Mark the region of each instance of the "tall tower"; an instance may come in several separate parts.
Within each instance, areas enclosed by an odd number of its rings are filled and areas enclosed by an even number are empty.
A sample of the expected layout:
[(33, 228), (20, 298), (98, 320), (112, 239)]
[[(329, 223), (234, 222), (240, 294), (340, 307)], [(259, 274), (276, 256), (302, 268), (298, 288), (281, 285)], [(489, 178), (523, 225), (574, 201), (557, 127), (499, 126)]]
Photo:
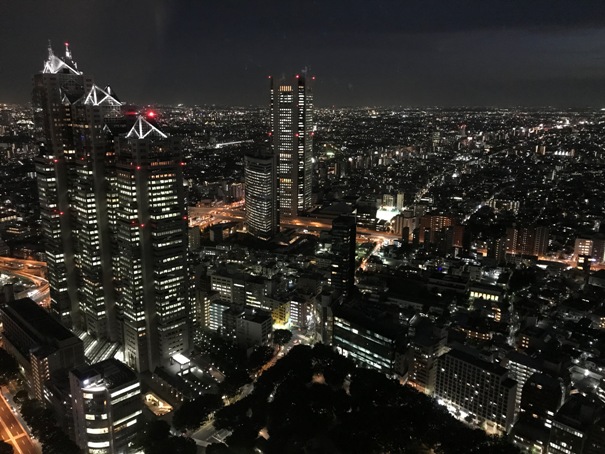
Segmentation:
[(125, 358), (127, 364), (139, 371), (153, 370), (157, 365), (169, 359), (172, 355), (189, 350), (190, 334), (188, 300), (187, 246), (188, 242), (187, 217), (183, 180), (183, 164), (178, 147), (174, 141), (140, 115), (126, 136), (118, 139), (116, 153), (116, 181), (118, 194), (117, 223), (117, 237), (119, 254), (117, 276), (119, 283), (118, 297), (122, 304)]
[(36, 160), (36, 165), (42, 228), (50, 288), (51, 304), (51, 312), (64, 323), (69, 326), (78, 318), (77, 281), (74, 254), (71, 209), (71, 196), (73, 192), (70, 182), (76, 157), (76, 148), (73, 124), (74, 104), (93, 88), (93, 80), (78, 70), (66, 43), (65, 56), (61, 58), (55, 55), (49, 44), (48, 57), (41, 73), (34, 75), (32, 99), (37, 139), (40, 144), (40, 153)]
[(121, 116), (121, 104), (109, 87), (102, 89), (94, 84), (92, 79), (79, 72), (66, 43), (65, 57), (59, 59), (49, 46), (49, 56), (42, 73), (34, 75), (33, 105), (41, 152), (36, 161), (42, 224), (51, 293), (51, 311), (67, 326), (85, 329), (96, 338), (118, 340), (118, 334), (111, 264), (111, 240), (108, 233), (107, 178), (111, 170), (111, 158), (107, 156), (107, 145), (103, 128), (108, 118)]
[(312, 185), (313, 97), (310, 82), (305, 73), (296, 76), (291, 82), (283, 81), (277, 82), (271, 77), (271, 119), (273, 143), (273, 148), (278, 160), (277, 174), (278, 184), (278, 201), (280, 216), (296, 216), (300, 213), (311, 208)]
[(42, 73), (34, 77), (33, 101), (41, 152), (36, 162), (44, 237), (48, 265), (52, 312), (66, 325), (84, 329), (95, 338), (123, 342), (128, 364), (140, 371), (152, 369), (172, 355), (189, 349), (190, 328), (188, 319), (187, 220), (181, 157), (176, 142), (141, 116), (133, 118), (123, 115), (122, 106), (110, 87), (100, 88), (78, 70), (67, 46), (65, 58), (58, 58), (49, 48), (49, 56)]
[(354, 216), (341, 216), (333, 220), (331, 233), (332, 237), (332, 252), (333, 260), (331, 272), (331, 284), (340, 294), (343, 301), (348, 301), (351, 297), (354, 289), (355, 281), (355, 260), (356, 238), (356, 221)]
[(267, 154), (258, 153), (245, 155), (245, 178), (246, 190), (245, 194), (246, 212), (246, 223), (248, 232), (258, 238), (265, 240), (271, 239), (279, 230), (279, 215), (277, 207), (277, 178), (276, 174), (277, 158), (274, 154)]

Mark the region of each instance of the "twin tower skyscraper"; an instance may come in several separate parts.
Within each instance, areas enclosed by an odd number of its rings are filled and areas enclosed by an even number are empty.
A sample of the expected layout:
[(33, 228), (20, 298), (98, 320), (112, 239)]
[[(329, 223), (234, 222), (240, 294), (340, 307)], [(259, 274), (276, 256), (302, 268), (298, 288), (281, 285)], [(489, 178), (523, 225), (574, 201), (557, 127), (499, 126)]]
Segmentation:
[(175, 140), (160, 130), (153, 120), (153, 113), (127, 111), (110, 87), (98, 87), (91, 77), (79, 70), (66, 43), (65, 56), (56, 56), (51, 48), (41, 73), (34, 75), (33, 98), (34, 118), (40, 150), (36, 163), (42, 227), (51, 293), (51, 312), (67, 326), (86, 331), (95, 338), (123, 344), (125, 362), (137, 371), (152, 370), (175, 354), (189, 351), (191, 343), (190, 309), (188, 297), (187, 244), (187, 212), (181, 152)]
[[(109, 86), (97, 86), (92, 77), (79, 70), (66, 43), (64, 56), (55, 55), (50, 45), (43, 70), (34, 76), (32, 101), (36, 134), (41, 149), (36, 164), (42, 229), (51, 295), (51, 311), (65, 326), (86, 332), (100, 341), (118, 342), (123, 346), (125, 363), (139, 372), (153, 370), (177, 353), (191, 351), (192, 333), (187, 262), (188, 227), (182, 156), (177, 141), (159, 129), (153, 113), (126, 108)], [(246, 218), (250, 233), (264, 239), (270, 238), (279, 230), (279, 216), (295, 216), (311, 207), (312, 176), (313, 96), (305, 73), (290, 83), (271, 81), (272, 151), (269, 156), (246, 156)]]
[(280, 217), (295, 217), (311, 208), (312, 204), (313, 144), (314, 127), (313, 122), (313, 101), (312, 82), (315, 77), (307, 77), (306, 71), (289, 81), (270, 78), (270, 115), (271, 129), (270, 133), (271, 151), (264, 153), (254, 153), (246, 156), (245, 161), (246, 191), (246, 222), (249, 233), (261, 239), (267, 240), (273, 237), (279, 229)]

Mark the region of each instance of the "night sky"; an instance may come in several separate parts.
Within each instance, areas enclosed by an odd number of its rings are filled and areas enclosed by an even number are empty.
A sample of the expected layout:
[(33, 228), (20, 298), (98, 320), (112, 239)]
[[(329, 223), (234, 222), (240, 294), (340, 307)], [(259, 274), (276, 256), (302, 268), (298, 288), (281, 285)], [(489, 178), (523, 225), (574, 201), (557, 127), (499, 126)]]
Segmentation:
[(32, 75), (42, 69), (49, 38), (58, 54), (63, 55), (63, 42), (68, 41), (80, 69), (94, 76), (97, 85), (111, 85), (122, 101), (141, 103), (168, 103), (242, 105), (266, 105), (268, 101), (268, 75), (294, 74), (305, 65), (316, 77), (316, 105), (323, 106), (339, 105), (466, 106), (472, 105), (605, 107), (605, 3), (601, 0), (480, 0), (416, 0), (217, 0), (211, 1), (95, 0), (0, 0), (0, 102), (28, 102)]

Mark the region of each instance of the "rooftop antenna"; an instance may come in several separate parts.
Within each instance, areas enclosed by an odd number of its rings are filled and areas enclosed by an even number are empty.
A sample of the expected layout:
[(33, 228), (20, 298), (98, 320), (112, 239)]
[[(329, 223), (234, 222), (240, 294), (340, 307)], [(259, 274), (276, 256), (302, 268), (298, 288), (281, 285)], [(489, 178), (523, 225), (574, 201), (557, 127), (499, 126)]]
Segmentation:
[(53, 52), (50, 38), (48, 41), (48, 50), (49, 58), (53, 56), (54, 55)]
[(69, 43), (67, 42), (65, 42), (65, 57), (70, 60), (72, 59), (71, 52), (69, 48)]

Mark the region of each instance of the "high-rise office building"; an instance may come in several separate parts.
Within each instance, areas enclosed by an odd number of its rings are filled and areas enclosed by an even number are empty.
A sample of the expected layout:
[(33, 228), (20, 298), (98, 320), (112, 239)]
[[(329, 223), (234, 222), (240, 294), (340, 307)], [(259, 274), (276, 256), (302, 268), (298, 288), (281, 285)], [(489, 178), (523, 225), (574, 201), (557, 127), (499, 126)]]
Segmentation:
[(245, 218), (248, 232), (258, 238), (265, 240), (271, 239), (279, 230), (279, 216), (277, 204), (277, 178), (276, 169), (277, 157), (271, 154), (265, 155), (258, 153), (245, 155), (245, 178), (246, 190), (245, 194), (246, 212)]
[(58, 58), (49, 48), (49, 56), (42, 73), (35, 75), (33, 101), (41, 151), (37, 161), (38, 182), (46, 253), (48, 263), (52, 311), (65, 325), (85, 329), (92, 337), (124, 343), (127, 363), (139, 371), (151, 369), (170, 356), (189, 349), (189, 337), (187, 281), (187, 221), (181, 157), (176, 142), (142, 116), (125, 116), (122, 111), (122, 104), (109, 87), (102, 89), (78, 70), (67, 46), (64, 58)]
[(75, 145), (75, 159), (68, 180), (72, 225), (72, 235), (74, 246), (74, 262), (77, 275), (77, 290), (76, 294), (82, 320), (76, 320), (78, 325), (87, 330), (93, 337), (118, 341), (119, 335), (115, 306), (115, 296), (112, 266), (112, 242), (109, 222), (111, 217), (111, 184), (113, 172), (113, 152), (109, 146), (111, 142), (104, 128), (106, 122), (122, 116), (121, 110), (122, 104), (109, 87), (101, 88), (94, 84), (85, 97), (72, 104)]
[(293, 81), (277, 81), (271, 78), (271, 119), (274, 154), (278, 155), (277, 170), (279, 211), (281, 216), (296, 216), (300, 213), (311, 208), (312, 193), (313, 117), (313, 97), (309, 78), (304, 73), (296, 76)]
[(49, 47), (49, 56), (42, 73), (34, 75), (33, 105), (41, 151), (36, 162), (42, 225), (51, 294), (51, 310), (64, 324), (87, 329), (93, 337), (117, 340), (118, 336), (114, 306), (115, 302), (111, 269), (111, 247), (108, 232), (107, 179), (112, 161), (108, 155), (103, 128), (106, 118), (120, 116), (121, 104), (109, 87), (101, 89), (78, 69), (66, 44), (65, 57), (59, 58)]
[(183, 164), (177, 143), (140, 115), (127, 135), (118, 139), (116, 148), (117, 222), (118, 263), (117, 276), (119, 283), (118, 295), (122, 305), (125, 359), (129, 365), (139, 371), (152, 370), (171, 356), (189, 349), (190, 328), (188, 319), (187, 226), (187, 214), (183, 182)]
[(32, 101), (36, 131), (36, 138), (40, 144), (40, 153), (36, 160), (36, 169), (38, 184), (42, 229), (50, 288), (51, 310), (61, 321), (69, 325), (78, 317), (77, 284), (73, 244), (70, 194), (70, 180), (73, 175), (72, 169), (76, 156), (73, 122), (74, 109), (73, 104), (84, 97), (93, 87), (93, 80), (78, 70), (67, 44), (64, 58), (57, 57), (49, 46), (47, 60), (41, 73), (34, 75)]
[(332, 237), (332, 251), (333, 261), (331, 271), (331, 285), (337, 290), (344, 301), (349, 300), (354, 290), (355, 280), (355, 259), (356, 237), (356, 222), (355, 217), (349, 216), (341, 216), (333, 220), (331, 233)]

